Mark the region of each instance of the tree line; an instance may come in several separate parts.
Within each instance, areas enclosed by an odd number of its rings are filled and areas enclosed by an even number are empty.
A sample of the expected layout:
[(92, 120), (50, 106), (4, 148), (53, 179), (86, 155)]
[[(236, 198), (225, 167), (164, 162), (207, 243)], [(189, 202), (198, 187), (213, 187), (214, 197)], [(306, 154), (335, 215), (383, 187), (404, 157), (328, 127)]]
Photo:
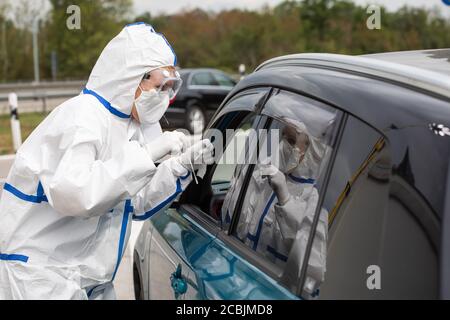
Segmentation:
[[(38, 37), (40, 70), (42, 80), (86, 79), (102, 49), (126, 24), (137, 21), (148, 22), (159, 32), (163, 33), (173, 46), (178, 56), (180, 67), (208, 67), (219, 68), (229, 72), (236, 72), (238, 65), (244, 63), (250, 71), (266, 59), (282, 55), (305, 52), (320, 52), (350, 54), (362, 54), (391, 51), (450, 47), (450, 22), (439, 13), (439, 9), (431, 10), (406, 6), (393, 13), (381, 8), (381, 30), (371, 30), (367, 28), (366, 21), (370, 15), (364, 7), (345, 0), (319, 0), (285, 1), (274, 7), (265, 7), (259, 10), (243, 10), (239, 9), (210, 12), (198, 9), (184, 10), (172, 15), (165, 14), (153, 15), (148, 12), (132, 15), (132, 0), (49, 0), (51, 7), (40, 20)], [(22, 0), (14, 9), (3, 1), (0, 5), (0, 82), (28, 81), (33, 79), (32, 21), (40, 13), (41, 7), (30, 8), (30, 2)], [(68, 17), (67, 8), (74, 4), (80, 7), (82, 28), (70, 30), (66, 24)]]

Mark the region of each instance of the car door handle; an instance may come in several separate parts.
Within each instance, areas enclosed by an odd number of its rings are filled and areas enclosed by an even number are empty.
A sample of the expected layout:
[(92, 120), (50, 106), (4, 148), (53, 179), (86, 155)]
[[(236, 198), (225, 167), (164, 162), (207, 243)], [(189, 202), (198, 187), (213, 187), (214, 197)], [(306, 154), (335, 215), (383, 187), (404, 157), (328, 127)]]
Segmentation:
[(174, 292), (176, 300), (181, 295), (185, 294), (187, 290), (187, 283), (185, 279), (182, 274), (182, 267), (179, 263), (175, 272), (171, 274), (170, 280), (171, 282), (171, 286)]

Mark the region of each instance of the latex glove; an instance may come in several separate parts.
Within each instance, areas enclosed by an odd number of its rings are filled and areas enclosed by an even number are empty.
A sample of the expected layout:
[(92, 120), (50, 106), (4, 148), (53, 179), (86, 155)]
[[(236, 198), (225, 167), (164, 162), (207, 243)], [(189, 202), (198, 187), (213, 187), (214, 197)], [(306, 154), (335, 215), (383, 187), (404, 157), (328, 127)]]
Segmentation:
[(196, 143), (190, 147), (183, 153), (177, 158), (180, 164), (189, 171), (198, 170), (200, 166), (210, 164), (212, 164), (214, 161), (213, 153), (214, 147), (211, 142), (207, 139), (205, 139)]
[(187, 149), (192, 146), (196, 143), (201, 141), (201, 138), (193, 135), (185, 135), (183, 139), (183, 152), (186, 152)]
[(147, 151), (151, 157), (154, 162), (160, 159), (169, 154), (175, 155), (179, 155), (182, 151), (186, 140), (185, 136), (182, 132), (175, 131), (169, 132), (167, 131), (149, 143), (145, 145)]
[(290, 194), (287, 185), (285, 176), (279, 169), (274, 166), (269, 164), (270, 165), (261, 165), (260, 170), (261, 174), (263, 178), (268, 178), (269, 184), (275, 193), (278, 199), (278, 204), (282, 206), (288, 202), (290, 198)]

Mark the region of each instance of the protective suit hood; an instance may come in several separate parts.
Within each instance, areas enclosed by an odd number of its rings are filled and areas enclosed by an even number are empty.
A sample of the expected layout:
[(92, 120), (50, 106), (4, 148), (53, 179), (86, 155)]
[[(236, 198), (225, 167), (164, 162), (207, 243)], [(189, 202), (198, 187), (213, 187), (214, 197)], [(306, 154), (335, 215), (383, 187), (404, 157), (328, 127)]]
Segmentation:
[(109, 42), (102, 52), (91, 73), (84, 92), (93, 95), (113, 114), (121, 118), (129, 118), (135, 97), (135, 93), (138, 86), (145, 73), (154, 69), (167, 66), (175, 66), (177, 62), (177, 58), (170, 44), (162, 34), (156, 32), (150, 25), (143, 23), (135, 23), (126, 26), (118, 35)]
[(305, 154), (303, 159), (298, 166), (292, 173), (295, 176), (301, 176), (301, 177), (317, 179), (319, 173), (320, 165), (325, 154), (326, 150), (326, 146), (318, 139), (310, 135), (310, 144)]
[(305, 153), (302, 161), (298, 165), (291, 173), (295, 176), (307, 178), (311, 178), (316, 179), (319, 174), (320, 163), (325, 155), (326, 149), (326, 145), (318, 138), (312, 135), (304, 123), (296, 120), (290, 119), (284, 119), (289, 125), (294, 127), (299, 133), (303, 133), (307, 135), (310, 143)]

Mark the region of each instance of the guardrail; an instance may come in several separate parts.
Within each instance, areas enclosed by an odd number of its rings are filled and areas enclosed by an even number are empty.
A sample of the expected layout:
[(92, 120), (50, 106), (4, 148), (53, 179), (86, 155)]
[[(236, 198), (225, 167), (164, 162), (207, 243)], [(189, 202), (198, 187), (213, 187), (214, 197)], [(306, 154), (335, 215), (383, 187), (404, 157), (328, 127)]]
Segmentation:
[(86, 80), (70, 80), (66, 81), (43, 81), (38, 83), (30, 82), (20, 82), (12, 83), (0, 84), (0, 93), (7, 92), (8, 93), (15, 90), (19, 91), (24, 90), (39, 90), (46, 89), (65, 88), (69, 88), (80, 87), (85, 86)]
[(19, 98), (28, 99), (39, 98), (43, 96), (55, 97), (59, 94), (65, 95), (69, 93), (74, 92), (79, 93), (85, 85), (86, 81), (62, 81), (60, 82), (40, 82), (39, 84), (31, 83), (22, 83), (4, 84), (0, 84), (0, 101), (4, 101), (8, 99), (8, 94), (15, 91)]
[[(46, 81), (37, 83), (29, 82), (20, 82), (16, 83), (0, 84), (0, 114), (9, 113), (9, 109), (7, 104), (8, 100), (8, 95), (12, 92), (16, 93), (19, 101), (19, 112), (27, 112), (40, 110), (45, 112), (62, 102), (48, 104), (48, 100), (57, 99), (67, 99), (78, 95), (84, 87), (87, 81), (85, 80), (71, 80), (69, 81), (55, 81), (57, 82)], [(41, 101), (41, 106), (27, 107), (21, 102), (38, 102)], [(231, 74), (230, 76), (238, 82), (240, 78), (240, 74)]]
[[(0, 105), (0, 113), (5, 113), (9, 112), (7, 105), (8, 97), (9, 93), (14, 92), (18, 95), (20, 112), (35, 111), (36, 107), (32, 108), (23, 108), (21, 102), (25, 102), (29, 101), (32, 102), (41, 101), (41, 109), (43, 112), (47, 111), (48, 104), (48, 100), (55, 99), (63, 99), (70, 98), (79, 94), (85, 85), (86, 81), (75, 81), (41, 82), (39, 83), (22, 83), (0, 84), (0, 104), (4, 104), (3, 109)], [(54, 105), (50, 106), (54, 108)]]

